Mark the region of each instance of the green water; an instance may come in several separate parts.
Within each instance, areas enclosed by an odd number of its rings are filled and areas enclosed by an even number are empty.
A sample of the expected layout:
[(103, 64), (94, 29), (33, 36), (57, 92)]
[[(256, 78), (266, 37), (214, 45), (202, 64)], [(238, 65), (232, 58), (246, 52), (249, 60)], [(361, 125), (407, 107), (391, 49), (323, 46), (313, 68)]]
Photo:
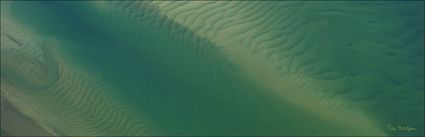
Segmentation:
[[(211, 4), (176, 2), (163, 3), (137, 1), (133, 2), (50, 2), (24, 1), (10, 3), (10, 17), (32, 29), (50, 45), (45, 61), (52, 60), (59, 62), (48, 68), (58, 71), (58, 81), (45, 88), (31, 88), (28, 83), (12, 80), (21, 75), (12, 75), (8, 73), (22, 73), (28, 70), (13, 70), (20, 65), (1, 63), (13, 66), (9, 71), (1, 71), (3, 75), (18, 87), (44, 110), (40, 113), (55, 117), (32, 116), (48, 129), (59, 135), (287, 135), (423, 135), (424, 57), (423, 2), (402, 3), (392, 2), (332, 2), (328, 3), (278, 2), (220, 2)], [(416, 129), (410, 132), (396, 127), (407, 126)], [(23, 81), (34, 81), (24, 76)]]

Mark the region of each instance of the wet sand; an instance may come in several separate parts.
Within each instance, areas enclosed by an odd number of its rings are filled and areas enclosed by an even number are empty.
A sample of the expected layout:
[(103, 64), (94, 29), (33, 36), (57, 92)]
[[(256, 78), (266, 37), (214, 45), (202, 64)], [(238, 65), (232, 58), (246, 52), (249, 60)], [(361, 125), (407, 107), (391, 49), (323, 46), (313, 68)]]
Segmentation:
[(42, 128), (35, 122), (30, 118), (26, 116), (19, 111), (12, 105), (10, 103), (6, 98), (1, 97), (1, 124), (2, 136), (53, 136), (53, 135), (49, 133)]

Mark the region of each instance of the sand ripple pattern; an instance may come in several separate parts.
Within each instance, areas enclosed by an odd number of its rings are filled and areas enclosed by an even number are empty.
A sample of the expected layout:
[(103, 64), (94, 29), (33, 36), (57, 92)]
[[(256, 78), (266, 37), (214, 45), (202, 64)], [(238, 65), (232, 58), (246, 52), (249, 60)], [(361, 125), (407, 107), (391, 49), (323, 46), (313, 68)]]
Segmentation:
[[(253, 55), (260, 54), (261, 61), (269, 60), (274, 69), (280, 73), (282, 77), (291, 77), (300, 85), (310, 91), (330, 100), (337, 98), (349, 101), (348, 106), (358, 106), (373, 114), (385, 124), (381, 127), (385, 130), (387, 124), (396, 123), (408, 123), (413, 126), (423, 127), (423, 122), (424, 70), (424, 29), (423, 14), (424, 8), (417, 5), (423, 5), (423, 2), (300, 2), (293, 1), (289, 2), (244, 2), (240, 1), (194, 2), (166, 2), (153, 2), (165, 14), (177, 22), (194, 31), (199, 35), (214, 41), (224, 48), (235, 46), (225, 42), (231, 40), (239, 41), (239, 46), (249, 48)], [(228, 52), (233, 52), (231, 48), (227, 48)], [(422, 129), (418, 134), (424, 134)]]
[[(1, 60), (2, 78), (18, 87), (17, 91), (29, 96), (45, 117), (34, 116), (44, 127), (58, 135), (99, 135), (112, 136), (157, 135), (286, 135), (342, 135), (348, 132), (354, 135), (423, 135), (424, 105), (424, 11), (423, 2), (363, 2), (267, 1), (133, 1), (39, 2), (13, 2), (10, 11), (13, 19), (32, 28), (43, 42), (39, 46), (42, 60), (16, 49), (2, 50)], [(388, 125), (401, 124), (419, 128), (414, 132), (392, 132), (387, 130)], [(10, 38), (11, 42), (19, 45), (26, 42)], [(6, 35), (2, 33), (2, 42)]]

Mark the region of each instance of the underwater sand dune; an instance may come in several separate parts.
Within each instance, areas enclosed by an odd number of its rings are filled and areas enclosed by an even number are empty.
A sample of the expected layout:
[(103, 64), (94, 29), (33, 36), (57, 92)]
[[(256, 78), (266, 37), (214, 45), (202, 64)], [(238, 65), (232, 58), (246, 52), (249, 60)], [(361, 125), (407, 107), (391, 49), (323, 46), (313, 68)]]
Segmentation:
[[(311, 92), (319, 92), (329, 101), (340, 97), (349, 104), (341, 108), (359, 107), (377, 115), (382, 123), (407, 123), (421, 127), (423, 119), (422, 115), (423, 111), (423, 84), (416, 83), (423, 80), (424, 51), (423, 42), (423, 8), (419, 7), (420, 2), (403, 3), (383, 2), (338, 2), (325, 4), (320, 2), (272, 2), (268, 3), (240, 2), (222, 2), (211, 4), (204, 2), (197, 2), (204, 6), (199, 6), (182, 2), (158, 2), (159, 8), (177, 22), (195, 30), (200, 35), (216, 42), (230, 53), (240, 53), (241, 49), (232, 47), (241, 46), (251, 47), (250, 52), (241, 59), (249, 59), (240, 63), (251, 63), (257, 60), (260, 64), (269, 60), (270, 64), (284, 77), (289, 77), (300, 80), (301, 85), (314, 87)], [(403, 104), (413, 104), (407, 108), (391, 109), (387, 106), (399, 106)], [(400, 121), (399, 115), (417, 115)], [(229, 44), (225, 42), (232, 40), (238, 41)], [(264, 76), (264, 70), (256, 72)], [(381, 116), (390, 113), (395, 115), (393, 116)], [(407, 78), (416, 82), (405, 82)], [(229, 6), (228, 11), (220, 9)], [(403, 111), (417, 110), (415, 113)], [(387, 124), (382, 124), (382, 128), (387, 128)], [(255, 57), (251, 54), (264, 54)], [(203, 20), (210, 20), (207, 25)], [(347, 116), (352, 113), (342, 113)], [(341, 102), (330, 102), (335, 104)]]
[[(2, 83), (12, 88), (1, 88), (2, 97), (11, 102), (20, 111), (49, 133), (56, 135), (122, 135), (126, 136), (141, 135), (423, 135), (424, 57), (424, 47), (423, 2), (316, 2), (294, 1), (288, 2), (270, 1), (266, 2), (254, 1), (247, 2), (237, 1), (142, 1), (42, 2), (34, 1), (2, 2), (2, 55), (1, 70)], [(397, 129), (397, 126), (407, 126), (414, 129), (408, 131)]]

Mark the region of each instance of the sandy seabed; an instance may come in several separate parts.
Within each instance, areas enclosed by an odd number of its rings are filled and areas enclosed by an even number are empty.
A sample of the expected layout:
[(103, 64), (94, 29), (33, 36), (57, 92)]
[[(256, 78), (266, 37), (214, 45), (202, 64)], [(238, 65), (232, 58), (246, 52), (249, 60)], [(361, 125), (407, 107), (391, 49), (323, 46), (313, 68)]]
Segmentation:
[(256, 135), (261, 136), (324, 135), (386, 135), (390, 136), (405, 135), (424, 135), (424, 1), (346, 2), (342, 1), (322, 2), (296, 1), (107, 1), (74, 2), (1, 1), (1, 85), (2, 109), (1, 133), (15, 135), (93, 136), (186, 135), (204, 136), (209, 135)]

